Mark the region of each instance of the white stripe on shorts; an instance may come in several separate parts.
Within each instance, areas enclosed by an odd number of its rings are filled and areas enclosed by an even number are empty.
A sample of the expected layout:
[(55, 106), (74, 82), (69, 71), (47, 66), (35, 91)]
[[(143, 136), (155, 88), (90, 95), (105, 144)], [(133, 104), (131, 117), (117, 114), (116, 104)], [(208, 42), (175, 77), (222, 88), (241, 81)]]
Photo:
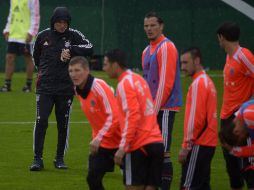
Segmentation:
[(193, 149), (191, 153), (190, 161), (189, 163), (187, 172), (185, 180), (184, 187), (189, 188), (191, 186), (194, 175), (194, 173), (196, 166), (197, 158), (199, 150), (200, 145), (199, 147), (199, 145), (195, 145), (194, 144)]
[(169, 110), (165, 110), (163, 111), (162, 122), (162, 133), (164, 144), (164, 152), (166, 152), (168, 145), (169, 147), (168, 142), (168, 122), (169, 114)]
[(125, 181), (126, 185), (132, 185), (132, 177), (131, 162), (131, 154), (129, 153), (127, 153), (125, 157), (125, 174), (126, 178)]

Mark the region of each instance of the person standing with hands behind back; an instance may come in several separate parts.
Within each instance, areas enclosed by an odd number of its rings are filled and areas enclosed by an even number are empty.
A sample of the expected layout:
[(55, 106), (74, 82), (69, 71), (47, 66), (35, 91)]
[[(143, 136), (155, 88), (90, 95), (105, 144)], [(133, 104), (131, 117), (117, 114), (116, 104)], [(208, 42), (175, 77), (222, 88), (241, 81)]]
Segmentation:
[(5, 78), (4, 85), (0, 88), (0, 92), (7, 92), (11, 91), (12, 76), (14, 72), (16, 56), (23, 55), (25, 60), (26, 66), (26, 71), (27, 79), (25, 84), (22, 90), (24, 92), (31, 92), (32, 88), (32, 81), (34, 68), (34, 64), (32, 58), (32, 47), (33, 37), (37, 34), (39, 29), (40, 19), (39, 0), (10, 0), (10, 9), (7, 23), (3, 32), (5, 39), (8, 43), (6, 58), (5, 73)]
[(51, 20), (51, 27), (39, 33), (36, 39), (34, 49), (33, 57), (38, 71), (38, 75), (36, 93), (36, 121), (34, 131), (34, 161), (30, 168), (31, 171), (38, 171), (44, 168), (42, 157), (43, 157), (43, 148), (46, 131), (48, 124), (48, 119), (55, 105), (55, 113), (57, 122), (58, 134), (58, 141), (56, 154), (54, 162), (54, 166), (58, 169), (66, 169), (67, 167), (64, 162), (64, 154), (68, 146), (69, 126), (69, 120), (74, 91), (73, 85), (68, 72), (68, 64), (71, 57), (80, 55), (81, 56), (91, 56), (93, 52), (93, 46), (85, 37), (82, 33), (77, 30), (69, 28), (71, 17), (67, 8), (65, 7), (57, 7), (54, 11)]
[(175, 47), (174, 43), (167, 38), (162, 34), (164, 27), (164, 23), (161, 17), (159, 17), (156, 12), (147, 13), (144, 19), (144, 29), (146, 33), (148, 39), (150, 43), (144, 50), (142, 54), (142, 59), (143, 75), (149, 86), (152, 96), (156, 114), (157, 114), (157, 118), (163, 138), (164, 142), (164, 161), (162, 177), (162, 183), (161, 190), (169, 190), (172, 181), (173, 175), (173, 167), (170, 156), (170, 150), (175, 113), (179, 111), (182, 104), (182, 94), (180, 84), (180, 70), (178, 54), (177, 48)]
[(193, 81), (188, 91), (186, 99), (186, 107), (184, 119), (184, 138), (181, 151), (180, 149), (178, 160), (182, 165), (181, 190), (191, 189), (192, 190), (210, 190), (210, 178), (211, 162), (214, 155), (218, 139), (218, 134), (217, 130), (218, 126), (217, 117), (217, 93), (213, 82), (203, 69), (202, 62), (202, 56), (198, 47), (192, 47), (191, 48), (184, 50), (181, 56), (181, 68), (185, 75), (192, 77)]

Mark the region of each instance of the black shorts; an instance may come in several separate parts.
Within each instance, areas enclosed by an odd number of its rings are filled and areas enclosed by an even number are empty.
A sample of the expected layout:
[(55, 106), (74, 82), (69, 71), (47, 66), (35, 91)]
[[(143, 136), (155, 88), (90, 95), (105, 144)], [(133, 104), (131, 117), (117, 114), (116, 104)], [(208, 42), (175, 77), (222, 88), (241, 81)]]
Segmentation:
[(8, 42), (7, 54), (8, 53), (15, 54), (19, 56), (22, 55), (32, 55), (32, 48), (31, 46), (33, 45), (29, 44), (25, 44), (16, 42)]
[[(254, 177), (253, 179), (254, 174), (254, 170), (251, 170), (245, 171), (245, 167), (246, 169), (250, 164), (254, 165), (254, 161), (253, 158), (241, 158), (234, 156), (227, 151), (227, 150), (223, 148), (223, 152), (224, 158), (226, 162), (226, 167), (228, 175), (229, 175), (230, 185), (233, 188), (240, 188), (244, 186), (244, 182), (245, 180), (248, 188), (254, 188)], [(235, 117), (233, 113), (228, 119), (222, 119), (221, 122), (221, 128), (226, 127), (227, 127), (228, 122), (232, 122)]]
[(210, 175), (211, 161), (215, 152), (215, 147), (202, 146), (198, 145), (194, 145), (192, 149), (189, 153), (187, 157), (186, 161), (182, 166), (181, 187), (181, 189), (186, 189), (205, 190), (210, 190)]
[(124, 184), (126, 185), (137, 186), (141, 185), (159, 187), (161, 184), (161, 178), (163, 162), (163, 148), (164, 148), (162, 143), (152, 143), (146, 145), (139, 149), (125, 155), (123, 167), (124, 179)]
[(164, 143), (164, 152), (170, 152), (170, 148), (172, 139), (172, 133), (173, 127), (175, 116), (175, 111), (164, 110), (160, 110), (157, 116), (157, 121), (159, 125), (163, 139)]
[(98, 154), (90, 155), (89, 156), (88, 172), (103, 172), (101, 173), (109, 172), (113, 172), (114, 170), (114, 156), (117, 150), (118, 149), (108, 149), (100, 147), (97, 153)]

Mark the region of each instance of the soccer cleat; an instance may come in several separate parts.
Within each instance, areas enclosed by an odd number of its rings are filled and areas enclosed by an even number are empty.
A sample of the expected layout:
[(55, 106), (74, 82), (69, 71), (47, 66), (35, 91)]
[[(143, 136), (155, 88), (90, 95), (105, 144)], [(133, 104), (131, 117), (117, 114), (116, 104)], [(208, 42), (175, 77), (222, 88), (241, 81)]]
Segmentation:
[(30, 167), (30, 171), (41, 171), (44, 167), (43, 160), (42, 159), (38, 159), (37, 157), (37, 159), (35, 158), (31, 166)]
[(22, 89), (23, 92), (27, 93), (32, 91), (31, 86), (29, 86), (25, 85)]
[(11, 88), (5, 84), (6, 85), (4, 85), (0, 88), (0, 92), (10, 92), (11, 90)]
[(63, 160), (64, 159), (57, 159), (53, 161), (54, 165), (56, 169), (67, 169), (68, 168), (65, 164)]

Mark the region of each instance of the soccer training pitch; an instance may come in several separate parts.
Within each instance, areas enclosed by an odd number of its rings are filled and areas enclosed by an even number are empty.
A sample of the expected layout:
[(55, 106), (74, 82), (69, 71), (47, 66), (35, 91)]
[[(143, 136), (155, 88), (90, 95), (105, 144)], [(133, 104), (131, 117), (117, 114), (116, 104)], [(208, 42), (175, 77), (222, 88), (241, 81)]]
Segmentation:
[[(55, 155), (57, 140), (57, 129), (53, 110), (50, 118), (44, 146), (44, 170), (39, 172), (33, 172), (29, 171), (29, 167), (33, 159), (33, 132), (35, 116), (35, 93), (23, 93), (21, 90), (25, 81), (25, 73), (15, 73), (13, 78), (12, 87), (12, 92), (8, 93), (0, 93), (0, 190), (88, 190), (86, 179), (88, 162), (88, 146), (91, 139), (91, 130), (87, 120), (80, 108), (79, 103), (75, 97), (73, 105), (71, 117), (70, 127), (69, 148), (65, 156), (65, 161), (69, 169), (67, 170), (58, 170), (53, 167), (53, 160)], [(174, 167), (174, 176), (171, 190), (178, 190), (181, 171), (180, 164), (177, 162), (178, 152), (181, 146), (183, 135), (184, 105), (179, 113), (177, 114), (175, 119), (171, 149), (171, 155)], [(218, 146), (212, 162), (211, 175), (211, 188), (215, 190), (226, 190), (230, 189), (224, 161), (220, 146)], [(118, 167), (115, 167), (115, 172), (107, 174), (104, 178), (105, 189), (110, 190), (123, 190), (122, 175)], [(222, 71), (209, 71), (208, 74), (210, 74), (216, 86), (218, 94), (218, 116), (220, 111), (223, 89), (223, 82)], [(189, 84), (191, 83), (190, 78), (181, 77), (184, 103)], [(115, 88), (116, 81), (108, 79), (104, 72), (93, 72), (94, 76), (102, 78)], [(4, 74), (0, 73), (0, 86), (4, 79)]]

